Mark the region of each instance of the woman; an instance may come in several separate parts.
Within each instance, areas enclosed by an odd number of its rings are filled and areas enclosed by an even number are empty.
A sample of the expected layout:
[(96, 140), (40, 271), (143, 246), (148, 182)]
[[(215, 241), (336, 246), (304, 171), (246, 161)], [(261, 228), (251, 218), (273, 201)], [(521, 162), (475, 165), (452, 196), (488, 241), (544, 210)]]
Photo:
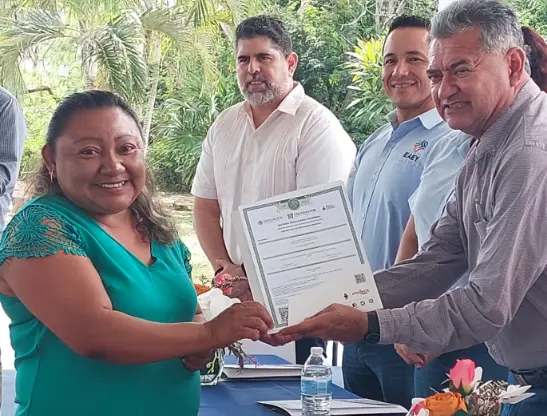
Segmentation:
[(543, 38), (533, 29), (529, 27), (523, 26), (522, 30), (524, 38), (525, 46), (530, 65), (530, 70), (532, 78), (540, 88), (542, 91), (547, 92), (547, 44)]
[[(412, 213), (402, 238), (396, 262), (412, 258), (429, 238), (429, 232), (431, 227), (441, 215), (447, 200), (453, 192), (456, 178), (472, 143), (472, 138), (460, 132), (455, 132), (440, 141), (431, 149), (423, 171), (420, 185), (408, 202)], [(410, 364), (418, 364), (414, 377), (416, 397), (427, 397), (434, 390), (441, 391), (445, 386), (446, 375), (458, 359), (470, 358), (483, 368), (483, 380), (498, 380), (507, 378), (508, 370), (495, 363), (484, 344), (479, 344), (469, 348), (444, 354), (428, 363), (428, 358), (410, 351), (403, 345), (395, 346), (400, 356)], [(540, 35), (531, 28), (522, 27), (526, 50), (529, 60), (531, 77), (543, 91), (547, 91), (547, 45)], [(456, 286), (465, 285), (468, 276), (463, 276)]]
[(190, 277), (189, 253), (153, 199), (153, 190), (145, 166), (142, 137), (137, 117), (124, 101), (110, 92), (91, 91), (72, 95), (63, 101), (56, 110), (50, 123), (43, 152), (43, 163), (35, 187), (36, 198), (24, 206), (13, 218), (2, 237), (0, 248), (0, 302), (11, 320), (10, 337), (15, 351), (17, 415), (39, 416), (106, 415), (198, 415), (200, 383), (198, 369), (214, 350), (245, 338), (256, 340), (272, 325), (269, 315), (259, 304), (251, 302), (233, 306), (210, 322), (204, 322)]

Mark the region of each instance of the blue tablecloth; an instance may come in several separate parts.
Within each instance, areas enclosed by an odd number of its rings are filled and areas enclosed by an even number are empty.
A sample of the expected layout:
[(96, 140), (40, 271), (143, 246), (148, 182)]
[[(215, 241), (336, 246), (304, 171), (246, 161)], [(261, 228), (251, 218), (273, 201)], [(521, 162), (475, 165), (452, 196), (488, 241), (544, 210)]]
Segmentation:
[[(286, 400), (300, 400), (300, 380), (278, 380), (272, 379), (270, 380), (237, 380), (221, 381), (215, 386), (203, 387), (201, 393), (201, 404), (199, 416), (273, 416), (272, 412), (257, 404), (257, 401)], [(333, 385), (333, 398), (340, 399), (347, 399), (358, 398), (357, 396), (335, 385)], [(287, 362), (276, 356), (261, 355), (257, 357), (258, 362), (265, 364), (283, 364)], [(232, 357), (227, 357), (226, 361), (230, 363), (234, 362)]]

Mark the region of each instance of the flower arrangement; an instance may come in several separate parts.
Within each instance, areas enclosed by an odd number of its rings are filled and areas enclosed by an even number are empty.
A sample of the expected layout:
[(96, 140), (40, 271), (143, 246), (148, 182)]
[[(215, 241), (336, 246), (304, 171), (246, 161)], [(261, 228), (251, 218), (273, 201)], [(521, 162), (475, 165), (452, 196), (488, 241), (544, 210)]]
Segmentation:
[[(211, 320), (235, 303), (239, 303), (240, 299), (233, 299), (225, 295), (230, 292), (231, 286), (236, 281), (240, 280), (240, 278), (232, 278), (227, 275), (222, 279), (217, 279), (217, 283), (213, 284), (213, 287), (195, 283), (194, 287), (198, 296), (198, 301), (205, 319)], [(225, 348), (229, 351), (228, 352), (236, 357), (240, 368), (243, 369), (246, 362), (252, 364), (256, 364), (256, 360), (252, 357), (250, 357), (243, 351), (241, 342), (237, 342)], [(207, 370), (211, 373), (215, 371), (217, 362), (222, 359), (224, 354), (217, 351), (214, 356), (213, 360), (207, 364)]]
[(526, 393), (530, 386), (520, 386), (510, 385), (504, 381), (482, 381), (482, 367), (476, 367), (472, 360), (467, 359), (458, 361), (450, 371), (447, 388), (442, 392), (438, 392), (425, 399), (420, 398), (414, 399), (408, 416), (500, 416), (502, 404), (515, 404), (535, 394), (533, 393)]

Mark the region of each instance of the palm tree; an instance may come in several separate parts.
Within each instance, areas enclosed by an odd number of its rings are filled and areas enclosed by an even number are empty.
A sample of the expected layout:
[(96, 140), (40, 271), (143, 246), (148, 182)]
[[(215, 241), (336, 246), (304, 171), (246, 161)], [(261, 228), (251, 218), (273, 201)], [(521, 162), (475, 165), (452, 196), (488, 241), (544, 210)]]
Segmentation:
[(94, 13), (82, 7), (57, 10), (51, 7), (41, 8), (22, 8), (10, 16), (0, 18), (0, 74), (3, 85), (19, 96), (27, 91), (22, 74), (20, 65), (33, 52), (38, 51), (41, 60), (47, 60), (47, 53), (61, 43), (68, 43), (72, 45), (76, 58), (81, 61), (84, 84), (86, 88), (108, 88), (118, 92), (132, 102), (139, 102), (146, 88), (147, 68), (142, 53), (143, 39), (138, 19), (132, 13), (122, 13), (112, 16), (108, 10), (97, 8)]
[(218, 71), (215, 56), (219, 36), (233, 37), (233, 28), (246, 17), (257, 13), (263, 9), (266, 0), (147, 0), (125, 0), (143, 11), (141, 21), (148, 40), (149, 92), (144, 113), (143, 124), (144, 137), (149, 137), (153, 113), (155, 107), (157, 91), (164, 55), (161, 49), (175, 48), (180, 58), (178, 62), (183, 72), (189, 69), (188, 65), (197, 59), (201, 62), (204, 75), (202, 88), (206, 88), (211, 85), (210, 81), (217, 77)]
[(0, 17), (0, 79), (3, 85), (19, 96), (27, 91), (20, 67), (21, 62), (34, 53), (39, 55), (42, 60), (46, 59), (47, 51), (59, 44), (69, 42), (75, 52), (75, 58), (81, 61), (84, 88), (107, 88), (119, 93), (131, 102), (143, 117), (143, 139), (148, 142), (163, 58), (166, 51), (175, 49), (181, 57), (180, 62), (183, 68), (185, 63), (201, 62), (205, 74), (204, 83), (217, 73), (214, 43), (218, 35), (231, 36), (233, 26), (247, 15), (259, 9), (263, 0), (102, 0), (25, 0), (17, 10), (6, 17)]

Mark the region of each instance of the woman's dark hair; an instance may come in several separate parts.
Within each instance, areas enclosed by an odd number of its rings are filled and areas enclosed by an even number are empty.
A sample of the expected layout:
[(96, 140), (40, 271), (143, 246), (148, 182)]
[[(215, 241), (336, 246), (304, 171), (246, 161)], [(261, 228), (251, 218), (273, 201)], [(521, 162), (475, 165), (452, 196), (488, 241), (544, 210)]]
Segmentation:
[[(142, 135), (140, 123), (136, 114), (120, 96), (112, 92), (99, 90), (92, 90), (73, 94), (63, 99), (55, 111), (48, 126), (46, 137), (46, 146), (55, 154), (57, 140), (62, 134), (68, 122), (77, 112), (94, 109), (113, 107), (119, 108), (134, 120)], [(155, 240), (165, 244), (170, 244), (175, 241), (177, 234), (176, 228), (170, 221), (160, 205), (154, 201), (155, 189), (150, 171), (147, 166), (145, 184), (141, 192), (130, 208), (135, 217), (137, 231), (151, 240)], [(46, 163), (42, 160), (42, 164), (37, 174), (32, 196), (50, 195), (54, 194), (63, 195), (57, 181), (51, 178)]]
[(530, 65), (531, 77), (543, 91), (547, 92), (547, 44), (543, 38), (533, 29), (529, 27), (523, 26), (522, 31), (524, 37), (525, 47)]

